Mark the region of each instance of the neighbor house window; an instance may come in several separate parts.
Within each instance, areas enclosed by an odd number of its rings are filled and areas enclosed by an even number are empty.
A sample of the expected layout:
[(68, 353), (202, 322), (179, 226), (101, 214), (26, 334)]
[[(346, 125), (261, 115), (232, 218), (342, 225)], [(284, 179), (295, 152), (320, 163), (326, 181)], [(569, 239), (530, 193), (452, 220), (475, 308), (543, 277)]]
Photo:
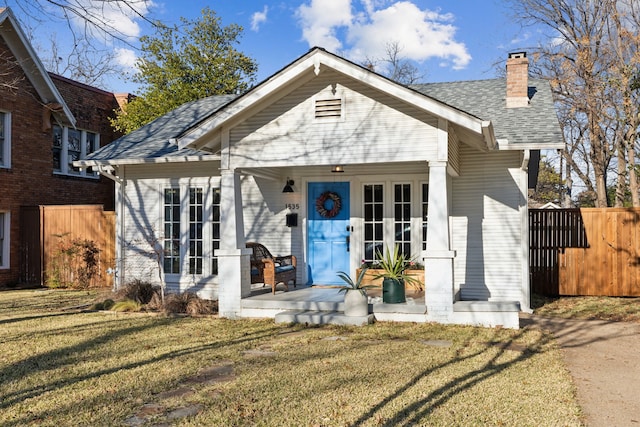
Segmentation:
[(411, 184), (394, 184), (394, 244), (398, 246), (400, 252), (404, 254), (409, 258), (411, 257)]
[(0, 168), (11, 168), (11, 142), (10, 133), (11, 128), (10, 117), (10, 113), (0, 111)]
[(165, 274), (176, 274), (180, 273), (180, 215), (181, 211), (180, 206), (180, 189), (176, 188), (164, 189), (164, 254), (163, 265)]
[(220, 189), (212, 189), (213, 193), (212, 210), (212, 262), (211, 264), (212, 274), (218, 274), (218, 261), (217, 252), (220, 248)]
[(9, 212), (0, 212), (0, 269), (9, 267), (9, 238), (10, 234), (9, 223)]
[(364, 260), (368, 262), (376, 260), (376, 252), (383, 252), (384, 216), (384, 188), (382, 184), (375, 184), (373, 185), (365, 185), (364, 190)]
[(422, 207), (421, 211), (422, 221), (422, 250), (426, 250), (427, 242), (427, 228), (428, 212), (428, 208), (429, 184), (422, 184)]
[(83, 159), (89, 154), (93, 152), (99, 148), (99, 134), (92, 132), (54, 125), (53, 128), (53, 168), (55, 172), (63, 174), (91, 177), (97, 177), (96, 173), (81, 169), (73, 166), (73, 162)]

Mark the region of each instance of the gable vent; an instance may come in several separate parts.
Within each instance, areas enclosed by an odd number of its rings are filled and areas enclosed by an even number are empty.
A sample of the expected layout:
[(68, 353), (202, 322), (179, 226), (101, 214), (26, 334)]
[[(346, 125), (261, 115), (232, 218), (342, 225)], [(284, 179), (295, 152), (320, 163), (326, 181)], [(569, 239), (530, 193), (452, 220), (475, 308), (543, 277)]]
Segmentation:
[(315, 100), (315, 118), (340, 118), (342, 113), (342, 100), (339, 98), (335, 99)]

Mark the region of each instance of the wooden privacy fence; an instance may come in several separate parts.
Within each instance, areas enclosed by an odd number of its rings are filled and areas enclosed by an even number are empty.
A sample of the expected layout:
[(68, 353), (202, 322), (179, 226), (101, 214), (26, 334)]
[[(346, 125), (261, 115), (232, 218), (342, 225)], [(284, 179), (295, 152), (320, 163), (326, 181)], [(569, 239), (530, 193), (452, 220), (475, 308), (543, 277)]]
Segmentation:
[(98, 255), (97, 274), (87, 286), (109, 287), (113, 285), (113, 277), (106, 272), (108, 268), (115, 266), (115, 212), (103, 211), (102, 205), (56, 205), (54, 206), (29, 206), (21, 208), (21, 253), (22, 257), (21, 268), (22, 281), (28, 283), (34, 283), (45, 285), (52, 269), (59, 260), (61, 250), (68, 250), (69, 244), (75, 239), (89, 240), (95, 243), (99, 251)]
[(532, 291), (543, 295), (604, 296), (640, 296), (640, 208), (584, 208), (580, 209), (530, 209), (529, 218), (530, 246), (530, 274)]

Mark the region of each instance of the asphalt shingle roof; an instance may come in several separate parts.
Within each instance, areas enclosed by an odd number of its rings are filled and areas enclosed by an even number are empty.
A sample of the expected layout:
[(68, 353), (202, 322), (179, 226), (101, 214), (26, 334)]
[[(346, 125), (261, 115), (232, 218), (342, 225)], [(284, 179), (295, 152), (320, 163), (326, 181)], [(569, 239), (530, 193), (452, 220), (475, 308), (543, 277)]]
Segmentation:
[(187, 130), (194, 126), (237, 97), (237, 95), (216, 95), (184, 104), (136, 130), (120, 138), (105, 146), (88, 156), (86, 160), (92, 161), (123, 160), (144, 160), (165, 157), (181, 157), (204, 154), (200, 151), (189, 149), (178, 150), (177, 146), (170, 143), (170, 139), (179, 137)]
[(529, 107), (513, 108), (506, 108), (506, 79), (491, 79), (485, 80), (422, 84), (410, 86), (415, 90), (460, 110), (464, 111), (484, 120), (490, 120), (493, 125), (496, 139), (506, 139), (511, 144), (518, 144), (563, 143), (562, 135), (557, 117), (549, 82), (539, 79), (529, 79), (529, 93), (530, 103)]
[[(410, 86), (411, 89), (484, 120), (492, 121), (496, 139), (507, 140), (509, 144), (531, 144), (562, 143), (562, 137), (548, 81), (537, 79), (529, 79), (529, 89), (530, 107), (506, 108), (506, 79), (485, 80), (419, 84)], [(88, 156), (88, 161), (147, 160), (164, 157), (180, 157), (204, 154), (199, 151), (191, 149), (178, 150), (178, 147), (170, 143), (170, 139), (181, 137), (184, 132), (193, 127), (238, 97), (237, 95), (220, 95), (189, 102), (160, 117), (152, 122), (120, 138)]]

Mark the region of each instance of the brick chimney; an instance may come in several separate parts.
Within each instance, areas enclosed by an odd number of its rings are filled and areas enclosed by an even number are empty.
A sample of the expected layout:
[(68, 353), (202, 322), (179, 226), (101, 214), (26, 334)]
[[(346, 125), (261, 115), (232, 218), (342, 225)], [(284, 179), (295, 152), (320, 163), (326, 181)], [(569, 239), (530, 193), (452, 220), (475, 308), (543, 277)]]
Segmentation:
[(506, 65), (506, 78), (507, 82), (506, 93), (506, 108), (517, 108), (529, 106), (528, 87), (528, 59), (525, 52), (517, 52), (509, 54)]

